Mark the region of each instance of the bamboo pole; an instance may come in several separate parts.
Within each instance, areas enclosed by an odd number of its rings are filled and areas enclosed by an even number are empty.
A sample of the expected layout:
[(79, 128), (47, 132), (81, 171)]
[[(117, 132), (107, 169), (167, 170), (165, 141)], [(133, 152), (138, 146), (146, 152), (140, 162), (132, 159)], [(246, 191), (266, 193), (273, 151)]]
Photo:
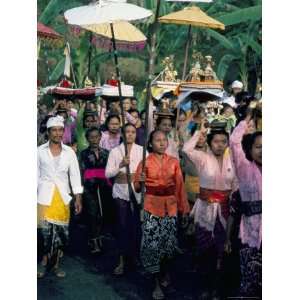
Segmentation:
[[(145, 139), (143, 147), (142, 171), (143, 173), (145, 169), (146, 157), (146, 151), (149, 134), (149, 105), (152, 97), (151, 90), (151, 86), (154, 75), (155, 57), (155, 47), (157, 34), (158, 22), (159, 13), (160, 5), (161, 1), (159, 0), (157, 2), (155, 17), (153, 25), (152, 23), (153, 29), (153, 31), (151, 37), (150, 53), (149, 66), (148, 75), (147, 86), (146, 101), (145, 106), (146, 104), (145, 119)], [(143, 183), (141, 187), (141, 199), (142, 203), (141, 204), (143, 210), (144, 199), (145, 193), (145, 184)]]
[[(116, 73), (116, 75), (118, 84), (119, 100), (121, 111), (121, 116), (123, 127), (124, 129), (125, 121), (125, 114), (123, 104), (123, 100), (121, 88), (121, 80), (119, 67), (118, 63), (118, 59), (116, 46), (114, 29), (113, 24), (114, 23), (110, 23), (110, 25), (112, 37), (113, 50)], [(126, 167), (126, 175), (128, 187), (129, 194), (129, 198), (131, 199), (130, 203), (131, 211), (133, 212), (135, 207), (137, 206), (136, 200), (133, 191), (131, 184), (130, 175), (130, 169), (128, 165)], [(125, 155), (128, 156), (128, 152), (127, 141), (126, 136), (124, 131), (123, 134), (123, 138), (125, 151)]]
[(70, 47), (69, 42), (67, 42), (66, 45), (69, 53), (70, 59), (70, 63), (71, 71), (75, 87), (76, 88), (77, 88), (77, 84), (74, 70), (71, 56)]
[(186, 76), (186, 72), (188, 59), (189, 48), (190, 44), (191, 34), (191, 25), (189, 25), (188, 30), (187, 43), (186, 41), (185, 55), (183, 71), (182, 77), (182, 81), (184, 81)]
[(92, 48), (92, 36), (93, 36), (91, 32), (90, 34), (89, 40), (90, 44), (89, 46), (88, 61), (88, 70), (87, 74), (88, 78), (90, 76), (91, 64)]
[[(191, 34), (191, 25), (189, 25), (188, 30), (188, 34), (186, 43), (185, 54), (184, 64), (183, 68), (182, 81), (184, 81), (186, 76), (186, 73), (188, 58), (190, 44)], [(175, 125), (175, 141), (179, 140), (178, 139), (178, 130), (177, 132), (178, 121), (180, 113), (180, 106), (178, 102), (177, 107), (177, 111)]]

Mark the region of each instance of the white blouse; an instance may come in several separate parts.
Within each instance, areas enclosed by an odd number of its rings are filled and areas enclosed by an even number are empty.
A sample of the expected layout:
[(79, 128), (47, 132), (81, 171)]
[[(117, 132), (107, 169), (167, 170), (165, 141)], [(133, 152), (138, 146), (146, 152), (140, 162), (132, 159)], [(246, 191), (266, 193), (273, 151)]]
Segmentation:
[[(120, 172), (126, 174), (126, 167), (118, 168), (125, 155), (125, 151), (124, 142), (122, 144), (112, 149), (109, 154), (108, 160), (105, 171), (105, 177), (110, 178), (114, 177)], [(133, 143), (130, 153), (130, 165), (129, 163), (130, 174), (135, 173), (138, 165), (142, 159), (143, 153), (143, 147)], [(113, 198), (118, 198), (129, 201), (129, 193), (127, 184), (122, 184), (114, 183), (113, 188), (112, 194)], [(135, 192), (132, 183), (132, 187), (137, 201), (139, 204), (141, 201), (141, 194)]]
[[(207, 152), (194, 150), (201, 133), (198, 129), (191, 139), (184, 144), (183, 150), (194, 164), (197, 170), (199, 178), (200, 188), (215, 190), (225, 191), (227, 190), (236, 191), (238, 187), (238, 182), (234, 166), (229, 149), (227, 148), (223, 157), (223, 164), (221, 169), (215, 156), (209, 149)], [(194, 217), (195, 222), (200, 224), (200, 226), (205, 227), (208, 231), (213, 231), (217, 216), (218, 215), (223, 226), (226, 227), (226, 222), (221, 213), (221, 207), (219, 203), (209, 203), (198, 198), (190, 214)]]

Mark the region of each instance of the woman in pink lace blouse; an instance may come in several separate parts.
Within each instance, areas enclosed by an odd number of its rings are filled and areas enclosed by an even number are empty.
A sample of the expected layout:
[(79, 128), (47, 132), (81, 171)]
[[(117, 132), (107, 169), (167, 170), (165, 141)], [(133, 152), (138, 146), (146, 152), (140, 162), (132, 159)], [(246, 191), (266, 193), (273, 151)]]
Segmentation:
[(240, 291), (243, 296), (260, 296), (261, 292), (261, 254), (262, 232), (262, 218), (261, 220), (262, 205), (262, 133), (258, 132), (247, 134), (249, 125), (251, 121), (251, 113), (235, 128), (230, 138), (230, 146), (239, 182), (239, 187), (241, 202), (237, 205), (233, 205), (231, 211), (231, 215), (228, 221), (227, 236), (227, 241), (225, 247), (226, 252), (231, 252), (230, 236), (234, 218), (240, 213), (241, 219), (239, 231), (239, 235), (242, 245), (240, 252), (241, 278), (241, 286)]
[(190, 214), (194, 221), (196, 246), (199, 257), (199, 264), (205, 273), (205, 277), (203, 281), (208, 288), (202, 292), (201, 299), (217, 299), (220, 292), (221, 282), (220, 278), (222, 269), (223, 261), (224, 244), (226, 239), (226, 227), (229, 214), (229, 201), (231, 193), (237, 190), (237, 180), (228, 145), (229, 140), (228, 135), (224, 128), (212, 129), (207, 136), (207, 143), (209, 148), (206, 152), (197, 150), (195, 148), (201, 134), (205, 134), (207, 130), (204, 125), (206, 120), (203, 120), (200, 129), (195, 132), (192, 138), (184, 144), (183, 151), (194, 164), (198, 172), (200, 189), (198, 197)]

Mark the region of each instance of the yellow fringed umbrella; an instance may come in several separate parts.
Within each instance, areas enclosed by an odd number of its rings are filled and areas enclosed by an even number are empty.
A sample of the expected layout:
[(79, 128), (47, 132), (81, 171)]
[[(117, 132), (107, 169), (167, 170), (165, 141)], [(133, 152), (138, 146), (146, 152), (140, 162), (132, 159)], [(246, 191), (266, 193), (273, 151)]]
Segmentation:
[(168, 23), (184, 25), (188, 25), (202, 27), (206, 27), (214, 29), (219, 29), (224, 30), (225, 28), (224, 24), (212, 18), (202, 11), (199, 7), (193, 6), (189, 7), (187, 7), (182, 10), (163, 16), (159, 18), (159, 22), (164, 23)]
[(187, 7), (182, 10), (175, 12), (169, 14), (161, 17), (158, 19), (160, 23), (174, 24), (185, 25), (189, 25), (188, 33), (188, 37), (186, 47), (184, 66), (182, 79), (184, 80), (186, 71), (187, 61), (188, 56), (189, 44), (191, 33), (191, 26), (201, 27), (224, 30), (226, 25), (212, 18), (202, 11), (199, 7), (191, 6), (192, 7)]
[[(114, 27), (115, 39), (118, 40), (122, 41), (133, 42), (146, 41), (146, 38), (144, 34), (136, 27), (130, 23), (125, 21), (118, 21), (120, 22), (116, 22)], [(107, 38), (111, 39), (112, 37), (110, 25), (109, 23), (105, 23), (103, 24), (82, 25), (83, 28), (90, 31)]]
[[(125, 21), (119, 21), (114, 24), (114, 33), (116, 44), (118, 50), (140, 50), (144, 48), (147, 39), (145, 35), (136, 27), (130, 23)], [(99, 24), (81, 25), (82, 28), (96, 34), (96, 35), (101, 37), (101, 39), (96, 38), (94, 42), (98, 46), (105, 49), (112, 49), (112, 35), (111, 30), (110, 23), (102, 23), (104, 24)]]
[[(182, 80), (185, 80), (188, 57), (190, 39), (191, 35), (191, 26), (202, 27), (206, 28), (219, 29), (224, 30), (226, 25), (210, 17), (205, 13), (197, 6), (189, 6), (179, 11), (171, 13), (167, 15), (163, 16), (158, 19), (160, 23), (174, 24), (185, 25), (189, 25), (188, 30), (188, 35), (186, 44), (184, 64), (182, 76)], [(176, 123), (175, 128), (177, 128), (178, 119), (179, 117), (179, 113), (180, 109), (177, 110)]]

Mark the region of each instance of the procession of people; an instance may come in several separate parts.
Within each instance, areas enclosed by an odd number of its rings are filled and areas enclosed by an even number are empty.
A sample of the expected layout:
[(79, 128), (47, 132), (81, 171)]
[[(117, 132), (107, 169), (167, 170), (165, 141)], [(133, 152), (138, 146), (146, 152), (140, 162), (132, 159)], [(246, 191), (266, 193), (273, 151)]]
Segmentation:
[[(37, 277), (40, 281), (51, 273), (59, 279), (71, 275), (64, 266), (64, 256), (68, 256), (79, 245), (86, 250), (82, 258), (98, 259), (105, 255), (107, 241), (112, 240), (114, 244), (115, 262), (110, 265), (110, 274), (117, 280), (132, 271), (147, 280), (152, 287), (151, 296), (153, 300), (171, 299), (169, 289), (180, 290), (181, 286), (174, 279), (173, 266), (181, 258), (191, 257), (191, 261), (180, 272), (190, 272), (200, 287), (196, 299), (217, 300), (233, 297), (240, 299), (261, 299), (262, 287), (262, 107), (261, 71), (256, 60), (251, 71), (246, 68), (250, 56), (247, 51), (237, 58), (208, 44), (204, 45), (211, 37), (233, 49), (237, 41), (225, 38), (228, 27), (235, 24), (224, 22), (218, 2), (207, 10), (192, 2), (213, 2), (209, 1), (173, 1), (191, 3), (168, 6), (164, 4), (165, 15), (160, 15), (162, 1), (132, 3), (122, 0), (103, 0), (76, 7), (66, 5), (63, 15), (65, 31), (63, 36), (40, 22), (38, 29), (38, 56), (42, 39), (65, 43), (64, 57), (65, 65), (61, 73), (56, 67), (57, 78), (39, 86), (38, 101), (37, 155), (38, 171), (37, 208), (38, 251)], [(160, 36), (159, 23), (173, 24), (173, 28), (189, 25), (183, 55), (177, 60), (181, 51), (166, 49), (162, 55), (159, 48), (162, 44), (164, 33)], [(119, 51), (132, 52), (142, 51), (148, 43), (142, 69), (136, 75), (138, 81), (123, 73), (124, 66), (134, 69), (135, 60), (122, 65)], [(82, 68), (86, 61), (78, 56), (75, 62), (72, 43), (76, 41), (88, 45), (87, 68)], [(250, 40), (243, 49), (250, 48), (261, 56), (261, 43), (249, 35), (242, 39), (238, 36), (239, 43)], [(114, 59), (114, 73), (104, 62), (105, 54)], [(228, 286), (225, 273), (230, 271), (236, 282), (234, 286)], [(148, 39), (140, 29), (132, 24), (139, 21), (145, 23)], [(203, 29), (200, 46), (196, 31), (192, 32), (192, 27)], [(177, 35), (175, 45), (182, 39), (182, 32), (175, 30), (173, 36)], [(234, 62), (241, 60), (243, 64), (231, 68)], [(262, 27), (257, 17), (257, 27), (250, 25), (258, 30)], [(70, 243), (74, 231), (78, 239)], [(216, 73), (214, 55), (219, 63)], [(241, 16), (249, 14), (241, 8)], [(215, 30), (224, 30), (224, 37)], [(230, 4), (226, 11), (237, 7)], [(160, 59), (163, 67), (155, 66)], [(246, 22), (244, 16), (237, 24)]]
[[(230, 256), (236, 246), (240, 264), (240, 287), (234, 294), (239, 297), (261, 297), (262, 204), (262, 163), (261, 100), (244, 91), (242, 82), (234, 81), (231, 87), (232, 94), (219, 101), (219, 107), (199, 106), (194, 98), (190, 106), (179, 105), (175, 110), (163, 101), (157, 102), (153, 98), (149, 106), (149, 117), (145, 120), (145, 112), (137, 109), (139, 98), (122, 98), (123, 110), (118, 101), (89, 101), (77, 99), (54, 99), (52, 108), (39, 102), (38, 131), (38, 231), (42, 259), (38, 263), (37, 275), (40, 280), (52, 271), (59, 279), (68, 275), (62, 265), (68, 242), (70, 217), (81, 216), (88, 231), (88, 249), (92, 255), (103, 255), (103, 235), (109, 230), (115, 240), (118, 254), (118, 264), (111, 267), (113, 276), (123, 276), (129, 267), (143, 268), (153, 282), (152, 299), (165, 299), (165, 288), (172, 285), (171, 265), (178, 256), (186, 252), (193, 253), (195, 269), (205, 274), (205, 289), (199, 294), (199, 299), (221, 299), (221, 272), (225, 268), (224, 257)], [(192, 245), (181, 243), (187, 235), (193, 241)], [(199, 274), (195, 271), (195, 280), (200, 280)]]

